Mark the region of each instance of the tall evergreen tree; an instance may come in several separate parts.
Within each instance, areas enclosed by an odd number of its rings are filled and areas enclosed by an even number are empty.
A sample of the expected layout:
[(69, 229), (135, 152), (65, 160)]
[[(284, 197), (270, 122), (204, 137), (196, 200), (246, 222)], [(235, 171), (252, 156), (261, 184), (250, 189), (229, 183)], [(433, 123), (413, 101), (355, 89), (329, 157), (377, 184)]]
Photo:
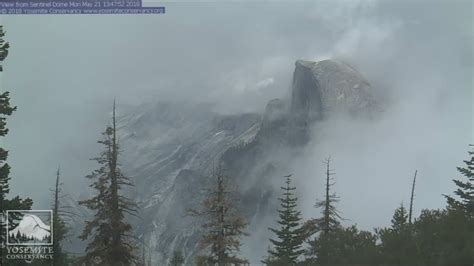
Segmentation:
[(222, 266), (232, 264), (241, 264), (246, 263), (246, 260), (236, 257), (241, 245), (240, 238), (245, 234), (244, 229), (248, 224), (239, 212), (235, 202), (235, 197), (237, 192), (235, 188), (231, 188), (221, 166), (217, 166), (213, 171), (212, 176), (214, 181), (209, 189), (207, 190), (208, 196), (204, 201), (202, 210), (190, 210), (192, 215), (203, 216), (205, 221), (202, 226), (206, 230), (206, 234), (202, 238), (200, 242), (202, 249), (209, 249), (210, 253), (206, 258), (208, 264)]
[(87, 253), (84, 259), (88, 261), (94, 260), (99, 261), (99, 265), (122, 266), (129, 265), (136, 262), (135, 249), (132, 243), (133, 236), (131, 235), (132, 227), (126, 220), (126, 215), (136, 215), (136, 207), (135, 203), (121, 193), (124, 186), (132, 186), (133, 184), (129, 178), (123, 175), (118, 163), (118, 159), (120, 152), (117, 136), (116, 114), (115, 101), (114, 101), (112, 121), (112, 125), (106, 127), (106, 131), (102, 133), (103, 137), (98, 143), (105, 146), (104, 151), (100, 153), (99, 157), (93, 159), (101, 166), (90, 175), (86, 177), (94, 182), (90, 185), (97, 193), (93, 198), (79, 202), (96, 213), (91, 221), (86, 221), (86, 225), (80, 238), (84, 240), (91, 239), (86, 248)]
[(304, 239), (304, 231), (302, 225), (301, 213), (297, 207), (297, 198), (294, 194), (295, 187), (291, 186), (291, 175), (287, 175), (285, 183), (287, 185), (281, 188), (283, 192), (283, 197), (279, 198), (280, 204), (278, 225), (280, 225), (279, 229), (268, 228), (277, 235), (277, 239), (269, 239), (273, 246), (273, 248), (269, 249), (269, 256), (262, 262), (268, 265), (289, 266), (298, 264), (298, 257), (304, 253), (302, 246)]
[(470, 156), (470, 160), (464, 160), (465, 166), (463, 167), (457, 167), (457, 170), (463, 175), (466, 180), (465, 181), (459, 180), (454, 179), (453, 181), (457, 187), (457, 189), (454, 193), (458, 198), (453, 197), (451, 196), (445, 195), (448, 204), (448, 208), (452, 210), (460, 210), (464, 212), (469, 218), (474, 219), (474, 148), (473, 150), (474, 145), (470, 145), (472, 150), (468, 152)]
[(65, 212), (62, 208), (61, 204), (62, 192), (62, 184), (60, 181), (60, 168), (58, 167), (56, 175), (56, 180), (53, 192), (53, 214), (52, 227), (54, 231), (53, 234), (53, 265), (67, 265), (67, 254), (63, 250), (62, 246), (62, 242), (66, 237), (68, 229), (64, 220), (63, 221), (63, 216)]
[[(10, 227), (16, 227), (17, 225), (16, 221), (20, 220), (21, 218), (19, 214), (10, 214), (7, 222), (6, 215), (6, 210), (30, 210), (33, 203), (30, 198), (23, 199), (17, 196), (7, 200), (7, 195), (10, 191), (9, 184), (10, 179), (9, 175), (11, 169), (9, 165), (6, 161), (8, 156), (8, 151), (1, 147), (0, 148), (0, 264), (7, 264), (3, 255), (4, 253), (4, 246), (6, 239), (6, 224), (8, 223)], [(11, 115), (17, 108), (10, 105), (9, 91), (0, 94), (0, 137), (4, 137), (8, 134), (8, 130), (6, 122), (7, 117)], [(3, 71), (2, 64), (8, 54), (9, 43), (4, 40), (5, 33), (2, 26), (0, 26), (0, 72)]]

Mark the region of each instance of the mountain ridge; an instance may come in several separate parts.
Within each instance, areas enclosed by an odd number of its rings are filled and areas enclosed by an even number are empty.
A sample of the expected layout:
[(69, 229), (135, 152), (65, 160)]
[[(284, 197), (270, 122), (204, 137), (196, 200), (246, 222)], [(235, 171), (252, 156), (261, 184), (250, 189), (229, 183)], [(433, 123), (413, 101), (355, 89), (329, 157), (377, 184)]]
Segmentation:
[(353, 68), (343, 63), (332, 60), (316, 62), (296, 60), (293, 75), (291, 99), (274, 99), (269, 101), (263, 114), (251, 114), (221, 115), (202, 105), (192, 105), (182, 106), (171, 103), (157, 103), (140, 106), (119, 118), (120, 140), (123, 150), (122, 165), (126, 175), (134, 178), (136, 186), (130, 193), (140, 206), (141, 218), (134, 221), (138, 237), (145, 247), (145, 261), (150, 261), (154, 265), (164, 265), (176, 250), (182, 250), (187, 265), (192, 263), (199, 251), (198, 242), (201, 232), (200, 221), (187, 215), (186, 210), (198, 208), (205, 197), (204, 189), (212, 183), (209, 174), (217, 163), (223, 163), (232, 181), (239, 186), (240, 208), (250, 223), (249, 232), (266, 232), (268, 226), (262, 223), (266, 217), (274, 214), (275, 178), (291, 171), (291, 160), (298, 157), (305, 146), (310, 142), (313, 125), (336, 114), (364, 116), (373, 112), (377, 103), (373, 96), (370, 84)]

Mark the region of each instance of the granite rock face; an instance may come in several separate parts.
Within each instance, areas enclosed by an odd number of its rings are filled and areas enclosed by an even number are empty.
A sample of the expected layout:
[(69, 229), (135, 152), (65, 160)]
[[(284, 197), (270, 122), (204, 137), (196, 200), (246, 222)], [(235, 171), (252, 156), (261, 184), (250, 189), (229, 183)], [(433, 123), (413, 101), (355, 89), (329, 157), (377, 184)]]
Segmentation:
[(196, 251), (200, 227), (197, 220), (188, 214), (188, 209), (197, 209), (204, 198), (203, 190), (209, 185), (209, 173), (224, 152), (231, 147), (252, 141), (258, 131), (261, 119), (258, 114), (221, 115), (214, 113), (206, 106), (183, 106), (179, 104), (158, 103), (141, 106), (120, 118), (120, 140), (124, 151), (122, 161), (124, 171), (135, 180), (136, 186), (130, 193), (139, 204), (141, 219), (134, 222), (139, 239), (145, 243), (145, 261), (151, 261), (152, 265), (166, 265), (167, 260), (175, 250), (183, 250), (187, 261), (191, 261)]
[(341, 62), (332, 60), (326, 60), (318, 62), (312, 62), (299, 60), (294, 64), (296, 65), (294, 75), (291, 108), (292, 112), (301, 114), (310, 121), (315, 119), (319, 119), (334, 112), (355, 113), (365, 112), (376, 106), (376, 102), (373, 96), (373, 92), (371, 86), (363, 76), (350, 66)]
[(363, 116), (369, 116), (377, 112), (379, 108), (371, 86), (363, 76), (350, 66), (341, 62), (333, 60), (327, 60), (315, 62), (296, 60), (291, 92), (291, 99), (286, 100), (274, 99), (269, 102), (264, 115), (259, 139), (264, 142), (269, 139), (272, 143), (274, 138), (289, 145), (296, 146), (306, 145), (310, 138), (310, 131), (313, 124), (319, 120), (327, 119), (334, 115)]

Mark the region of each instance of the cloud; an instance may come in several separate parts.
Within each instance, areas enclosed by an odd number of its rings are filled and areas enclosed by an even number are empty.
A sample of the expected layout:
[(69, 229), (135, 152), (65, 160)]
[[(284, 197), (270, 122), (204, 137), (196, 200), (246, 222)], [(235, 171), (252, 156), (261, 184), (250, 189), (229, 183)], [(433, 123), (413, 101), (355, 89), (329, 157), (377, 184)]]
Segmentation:
[[(136, 104), (154, 99), (188, 102), (215, 102), (216, 110), (225, 113), (262, 111), (269, 99), (288, 97), (295, 59), (317, 60), (338, 57), (356, 67), (390, 103), (384, 120), (375, 125), (355, 124), (350, 121), (340, 121), (323, 128), (321, 140), (308, 150), (308, 161), (301, 161), (302, 166), (312, 164), (331, 152), (334, 156), (345, 212), (353, 221), (369, 226), (386, 219), (394, 204), (406, 196), (393, 193), (388, 201), (381, 199), (374, 203), (387, 211), (378, 212), (373, 220), (355, 206), (356, 188), (364, 191), (374, 184), (404, 191), (415, 167), (420, 169), (420, 192), (417, 197), (417, 208), (441, 206), (440, 193), (450, 191), (450, 179), (456, 175), (455, 167), (465, 156), (466, 145), (472, 140), (472, 26), (471, 1), (412, 2), (378, 1), (322, 1), (289, 3), (167, 3), (168, 13), (163, 16), (99, 16), (95, 17), (37, 16), (12, 16), (4, 19), (8, 39), (12, 46), (5, 67), (3, 85), (12, 92), (13, 101), (20, 108), (9, 121), (11, 133), (7, 140), (13, 172), (12, 193), (32, 196), (38, 206), (48, 206), (50, 197), (44, 193), (53, 183), (56, 166), (61, 163), (66, 183), (73, 189), (85, 182), (83, 178), (93, 167), (88, 159), (97, 153), (96, 140), (104, 126), (114, 96), (121, 104)], [(318, 185), (319, 168), (301, 167), (315, 178)], [(377, 175), (367, 176), (372, 164), (379, 165)], [(309, 207), (313, 194), (303, 197)], [(391, 169), (390, 161), (396, 161), (400, 164)], [(382, 166), (389, 168), (390, 175), (382, 172)], [(380, 191), (374, 191), (373, 197), (382, 196)], [(359, 163), (353, 162), (355, 157), (360, 158)], [(350, 174), (349, 169), (359, 169)]]
[(274, 82), (274, 78), (272, 77), (268, 78), (262, 80), (258, 82), (257, 81), (256, 88), (261, 88), (268, 87), (268, 86), (273, 84)]

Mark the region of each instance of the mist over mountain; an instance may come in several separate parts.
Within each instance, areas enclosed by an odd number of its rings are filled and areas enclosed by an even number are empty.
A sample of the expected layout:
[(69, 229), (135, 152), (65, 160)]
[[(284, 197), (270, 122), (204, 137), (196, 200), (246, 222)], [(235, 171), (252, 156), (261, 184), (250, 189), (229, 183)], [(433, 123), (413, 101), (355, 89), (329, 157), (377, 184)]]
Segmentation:
[[(341, 59), (357, 69), (376, 89), (375, 93), (390, 97), (390, 103), (398, 108), (385, 118), (397, 120), (394, 131), (415, 147), (436, 145), (445, 151), (439, 160), (451, 165), (463, 159), (466, 143), (472, 142), (472, 92), (472, 34), (469, 30), (472, 20), (470, 1), (437, 1), (429, 5), (423, 2), (365, 1), (338, 2), (316, 1), (288, 5), (280, 3), (244, 3), (203, 5), (172, 4), (180, 13), (161, 17), (151, 16), (134, 18), (118, 16), (108, 17), (27, 17), (10, 16), (3, 19), (11, 47), (2, 80), (6, 89), (11, 89), (13, 103), (19, 107), (9, 121), (12, 134), (5, 139), (5, 146), (11, 150), (9, 159), (12, 166), (12, 193), (26, 193), (34, 199), (36, 208), (45, 210), (50, 204), (50, 195), (46, 192), (54, 182), (55, 171), (60, 163), (65, 173), (65, 187), (69, 194), (78, 194), (87, 184), (83, 177), (95, 166), (88, 159), (97, 152), (96, 140), (108, 119), (112, 99), (117, 98), (118, 113), (129, 113), (122, 105), (136, 105), (155, 100), (185, 105), (211, 102), (219, 113), (262, 112), (271, 98), (290, 98), (288, 86), (292, 81), (293, 62), (298, 58), (315, 61), (331, 58)], [(438, 187), (451, 185), (447, 177), (456, 173), (454, 167), (440, 166), (431, 172), (436, 182), (427, 183), (433, 193), (421, 199), (430, 206), (441, 206), (437, 195), (446, 192)], [(125, 51), (130, 55), (124, 60), (117, 56)], [(42, 182), (31, 183), (32, 176), (38, 176)], [(42, 41), (31, 46), (31, 38)], [(398, 128), (412, 128), (399, 133)], [(242, 13), (247, 14), (247, 19), (241, 20)], [(35, 128), (35, 138), (30, 135)]]
[[(380, 108), (369, 83), (360, 73), (347, 64), (333, 60), (314, 62), (297, 60), (295, 64), (290, 99), (270, 99), (263, 114), (251, 114), (221, 115), (214, 112), (206, 105), (182, 105), (164, 102), (146, 104), (126, 112), (119, 120), (120, 141), (124, 150), (122, 164), (128, 175), (134, 178), (136, 185), (132, 193), (139, 203), (141, 220), (136, 222), (138, 235), (150, 252), (145, 252), (153, 264), (164, 264), (174, 250), (182, 250), (189, 263), (198, 252), (197, 243), (201, 233), (199, 221), (187, 214), (187, 210), (199, 207), (204, 198), (204, 189), (209, 186), (211, 169), (219, 163), (223, 163), (232, 183), (238, 185), (241, 198), (240, 206), (250, 224), (249, 231), (254, 232), (247, 248), (254, 249), (251, 259), (257, 261), (265, 251), (263, 247), (268, 225), (264, 219), (274, 216), (276, 195), (281, 176), (293, 172), (292, 163), (302, 154), (305, 147), (311, 140), (314, 125), (333, 116), (348, 115), (364, 119), (372, 119), (377, 116)], [(301, 175), (300, 179), (310, 178)]]
[(320, 217), (320, 210), (314, 208), (315, 199), (323, 197), (324, 158), (332, 156), (336, 175), (335, 191), (341, 196), (340, 208), (345, 224), (367, 230), (388, 225), (394, 209), (409, 200), (409, 188), (414, 170), (418, 170), (415, 216), (424, 208), (443, 208), (446, 203), (442, 195), (455, 190), (451, 180), (457, 176), (456, 167), (465, 157), (465, 151), (473, 136), (472, 94), (472, 2), (462, 1), (426, 1), (363, 1), (323, 1), (291, 3), (244, 3), (195, 5), (170, 3), (170, 9), (177, 12), (161, 17), (46, 17), (4, 17), (8, 40), (12, 45), (2, 81), (18, 109), (8, 120), (10, 133), (5, 140), (12, 172), (11, 193), (32, 197), (35, 209), (50, 209), (51, 195), (44, 192), (53, 186), (57, 165), (62, 165), (67, 204), (74, 207), (79, 217), (70, 221), (72, 243), (65, 243), (67, 250), (82, 255), (85, 243), (76, 238), (84, 226), (83, 220), (93, 214), (77, 206), (77, 201), (93, 196), (85, 176), (97, 166), (88, 159), (98, 154), (97, 140), (109, 119), (113, 99), (117, 99), (122, 169), (137, 184), (129, 193), (137, 200), (141, 211), (133, 226), (147, 257), (156, 265), (164, 263), (174, 250), (182, 250), (188, 262), (197, 251), (197, 242), (201, 231), (199, 219), (188, 216), (186, 210), (200, 205), (205, 195), (204, 188), (209, 185), (210, 169), (220, 161), (226, 165), (227, 173), (240, 190), (240, 205), (249, 223), (250, 236), (243, 238), (242, 255), (258, 264), (266, 250), (276, 218), (276, 200), (285, 175), (293, 173), (299, 205), (305, 219)]

